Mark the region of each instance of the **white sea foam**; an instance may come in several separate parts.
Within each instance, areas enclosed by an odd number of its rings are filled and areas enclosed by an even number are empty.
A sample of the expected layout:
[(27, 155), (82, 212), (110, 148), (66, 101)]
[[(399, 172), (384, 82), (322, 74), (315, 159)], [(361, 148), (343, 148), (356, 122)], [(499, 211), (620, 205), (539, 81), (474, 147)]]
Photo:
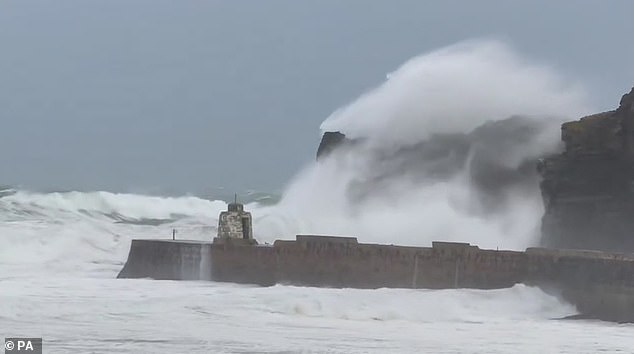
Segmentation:
[(471, 40), (421, 55), (408, 61), (390, 75), (385, 83), (361, 96), (354, 102), (334, 112), (322, 125), (322, 129), (328, 131), (344, 131), (352, 137), (366, 137), (383, 142), (387, 141), (397, 144), (416, 142), (436, 133), (466, 132), (489, 120), (499, 120), (518, 114), (539, 116), (544, 115), (559, 117), (576, 117), (588, 111), (584, 89), (580, 84), (566, 81), (551, 67), (519, 57), (507, 44), (494, 40)]
[(280, 286), (264, 288), (217, 283), (180, 282), (138, 280), (94, 279), (59, 275), (55, 278), (35, 276), (25, 283), (22, 279), (2, 279), (0, 298), (0, 328), (10, 328), (12, 332), (44, 337), (48, 350), (54, 352), (97, 352), (149, 353), (164, 351), (205, 353), (243, 352), (390, 353), (432, 352), (437, 353), (533, 353), (537, 352), (570, 353), (627, 352), (634, 343), (631, 336), (632, 326), (590, 321), (558, 321), (553, 319), (575, 313), (574, 309), (534, 288), (519, 285), (512, 288), (492, 291), (466, 290), (446, 290), (438, 291), (395, 289), (362, 290), (350, 289), (326, 289)]

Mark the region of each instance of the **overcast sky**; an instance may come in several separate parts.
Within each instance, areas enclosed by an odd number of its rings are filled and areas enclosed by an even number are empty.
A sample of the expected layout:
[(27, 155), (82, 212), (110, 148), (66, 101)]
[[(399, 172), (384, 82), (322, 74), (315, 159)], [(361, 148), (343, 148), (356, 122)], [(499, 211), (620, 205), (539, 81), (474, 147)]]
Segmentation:
[(564, 75), (586, 83), (596, 107), (607, 110), (616, 106), (621, 96), (634, 85), (634, 1), (394, 1), (295, 0), (281, 1), (159, 1), (155, 0), (51, 1), (0, 0), (0, 184), (20, 185), (39, 190), (103, 190), (154, 193), (208, 193), (212, 188), (278, 190), (305, 164), (313, 159), (320, 137), (319, 124), (333, 111), (384, 80), (386, 74), (414, 55), (467, 39), (493, 36), (509, 42), (523, 55), (553, 65)]

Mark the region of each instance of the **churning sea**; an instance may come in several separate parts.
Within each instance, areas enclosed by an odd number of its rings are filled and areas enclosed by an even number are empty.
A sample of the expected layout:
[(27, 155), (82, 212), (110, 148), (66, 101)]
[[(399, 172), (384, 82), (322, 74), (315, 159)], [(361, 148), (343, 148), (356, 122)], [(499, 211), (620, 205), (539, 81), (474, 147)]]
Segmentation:
[[(486, 291), (477, 290), (331, 289), (283, 286), (263, 287), (210, 282), (187, 282), (115, 279), (124, 263), (132, 238), (170, 237), (172, 228), (179, 230), (179, 238), (210, 239), (215, 233), (218, 212), (226, 207), (226, 203), (191, 197), (169, 198), (99, 192), (37, 193), (15, 191), (0, 197), (0, 335), (42, 337), (45, 353), (534, 353), (634, 353), (634, 325), (588, 320), (565, 320), (561, 318), (577, 313), (575, 308), (535, 288), (519, 285), (509, 289)], [(252, 204), (257, 226), (263, 224), (263, 207)]]

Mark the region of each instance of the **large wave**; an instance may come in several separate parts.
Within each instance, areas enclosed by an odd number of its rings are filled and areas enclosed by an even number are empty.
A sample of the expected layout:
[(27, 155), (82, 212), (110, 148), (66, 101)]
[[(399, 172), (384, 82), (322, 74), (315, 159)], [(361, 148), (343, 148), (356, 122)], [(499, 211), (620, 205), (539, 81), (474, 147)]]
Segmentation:
[[(253, 202), (246, 207), (253, 212), (255, 237), (261, 242), (293, 237), (300, 233), (352, 235), (363, 241), (428, 246), (432, 240), (453, 240), (470, 242), (484, 247), (520, 249), (536, 243), (542, 207), (537, 178), (531, 163), (534, 158), (557, 149), (560, 121), (567, 117), (576, 117), (587, 111), (583, 90), (559, 77), (552, 69), (522, 59), (504, 44), (496, 41), (470, 41), (416, 57), (389, 75), (386, 81), (347, 106), (335, 111), (322, 125), (323, 130), (338, 130), (361, 143), (337, 151), (319, 162), (311, 162), (292, 180), (278, 204), (266, 206)], [(169, 238), (174, 228), (179, 238), (212, 240), (216, 232), (217, 216), (227, 203), (192, 197), (170, 198), (100, 192), (35, 193), (5, 188), (0, 198), (0, 261), (4, 264), (45, 263), (69, 269), (88, 263), (114, 272), (124, 262), (131, 238)]]
[(195, 197), (182, 197), (174, 198), (100, 192), (37, 193), (19, 190), (0, 198), (0, 262), (3, 266), (20, 265), (32, 266), (45, 265), (40, 271), (50, 270), (55, 272), (73, 270), (95, 272), (109, 276), (118, 271), (127, 255), (131, 238), (171, 238), (173, 229), (177, 230), (179, 238), (210, 240), (216, 232), (217, 216), (221, 210), (226, 209), (226, 203), (222, 201), (210, 201)]
[(281, 234), (307, 233), (344, 234), (358, 236), (360, 240), (428, 246), (432, 240), (464, 241), (491, 248), (519, 249), (537, 243), (543, 207), (534, 166), (537, 159), (558, 149), (560, 122), (590, 111), (581, 85), (568, 82), (549, 67), (524, 60), (503, 42), (488, 40), (465, 42), (413, 58), (388, 76), (386, 82), (335, 112), (321, 125), (324, 131), (341, 131), (354, 142), (304, 169), (292, 182), (278, 206), (257, 212), (270, 224), (260, 230), (268, 238)]

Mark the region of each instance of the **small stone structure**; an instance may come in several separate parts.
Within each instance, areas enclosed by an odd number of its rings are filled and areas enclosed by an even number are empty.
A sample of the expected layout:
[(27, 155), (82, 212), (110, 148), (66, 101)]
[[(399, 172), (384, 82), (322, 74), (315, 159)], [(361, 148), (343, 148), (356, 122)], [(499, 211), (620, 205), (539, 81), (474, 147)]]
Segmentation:
[(250, 212), (244, 211), (244, 205), (234, 201), (235, 202), (228, 205), (228, 210), (220, 213), (218, 225), (218, 233), (216, 238), (214, 238), (214, 243), (217, 244), (229, 243), (234, 244), (244, 244), (246, 245), (257, 244), (257, 241), (253, 238), (252, 217)]

